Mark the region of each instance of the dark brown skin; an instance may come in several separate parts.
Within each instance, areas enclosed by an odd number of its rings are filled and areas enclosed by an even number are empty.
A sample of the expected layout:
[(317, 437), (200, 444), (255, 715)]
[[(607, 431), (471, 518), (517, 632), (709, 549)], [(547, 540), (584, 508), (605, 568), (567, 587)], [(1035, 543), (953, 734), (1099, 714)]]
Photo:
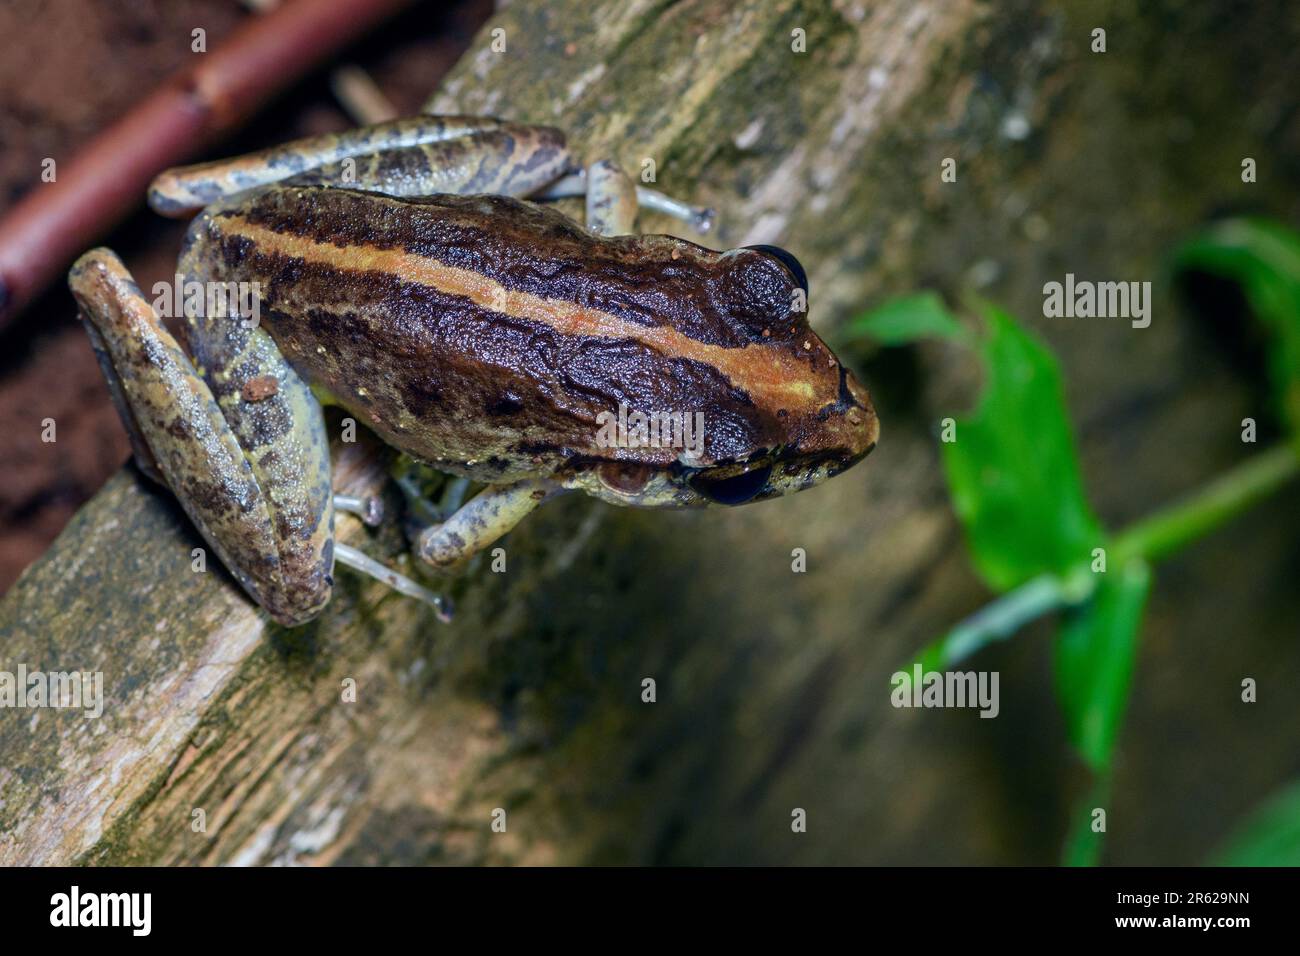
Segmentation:
[[(261, 282), (262, 324), (299, 375), (326, 390), (395, 447), (451, 471), (494, 483), (546, 477), (628, 504), (663, 505), (709, 503), (687, 488), (688, 479), (775, 464), (771, 480), (747, 501), (813, 484), (851, 465), (874, 447), (879, 427), (867, 393), (807, 325), (806, 312), (792, 311), (799, 279), (773, 255), (753, 250), (714, 251), (669, 236), (596, 237), (554, 210), (509, 198), (480, 196), (403, 199), (336, 188), (282, 186), (264, 189), (208, 210), (190, 229), (184, 267), (218, 279)], [(597, 443), (597, 416), (620, 406), (643, 411), (674, 410), (705, 415), (704, 456), (686, 468), (675, 448), (605, 448)], [(671, 496), (648, 486), (655, 475), (670, 478)], [(601, 478), (597, 489), (583, 478), (591, 471)]]

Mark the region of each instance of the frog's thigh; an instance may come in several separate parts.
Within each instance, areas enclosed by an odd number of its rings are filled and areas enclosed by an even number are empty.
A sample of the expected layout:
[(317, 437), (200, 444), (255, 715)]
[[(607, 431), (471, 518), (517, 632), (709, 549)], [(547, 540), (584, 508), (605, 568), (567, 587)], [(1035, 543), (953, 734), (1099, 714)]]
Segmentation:
[(560, 491), (553, 483), (537, 480), (525, 480), (513, 484), (488, 487), (454, 513), (446, 522), (428, 528), (419, 536), (418, 553), (422, 559), (439, 568), (448, 568), (468, 558), (494, 542), (514, 528), (518, 522), (548, 498)]
[[(233, 426), (213, 391), (159, 320), (115, 253), (97, 248), (77, 260), (68, 278), (86, 321), (93, 325), (137, 430), (163, 478), (220, 559), (245, 588), (278, 621), (292, 626), (316, 616), (328, 600), (332, 583), (332, 515), (323, 424), (319, 426), (319, 444), (294, 445), (304, 428), (284, 421), (276, 427), (254, 415), (242, 416), (243, 435), (260, 433), (272, 443), (249, 446)], [(288, 394), (271, 418), (287, 412), (300, 398), (297, 388), (282, 381), (279, 385)], [(282, 482), (299, 468), (300, 482), (286, 491)], [(319, 422), (320, 408), (313, 404), (306, 414)]]
[(567, 172), (573, 166), (562, 132), (552, 128), (510, 123), (492, 117), (420, 116), (304, 139), (239, 157), (166, 170), (151, 183), (149, 205), (162, 215), (181, 216), (232, 195), (277, 182), (339, 186), (403, 196), (422, 196), (436, 193), (526, 195)]

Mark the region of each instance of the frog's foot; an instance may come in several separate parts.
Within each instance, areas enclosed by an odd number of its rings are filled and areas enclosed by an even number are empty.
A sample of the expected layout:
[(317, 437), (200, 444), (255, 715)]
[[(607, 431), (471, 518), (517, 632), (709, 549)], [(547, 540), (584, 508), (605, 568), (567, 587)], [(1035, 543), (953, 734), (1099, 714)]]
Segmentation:
[(333, 494), (333, 505), (336, 512), (345, 512), (358, 516), (368, 527), (375, 527), (382, 523), (385, 514), (382, 497), (374, 496), (361, 497), (337, 494)]
[(425, 528), (418, 538), (418, 554), (425, 561), (439, 569), (450, 569), (497, 541), (544, 501), (563, 491), (551, 481), (525, 480), (509, 485), (489, 486), (460, 508), (444, 522)]
[(425, 588), (411, 579), (390, 568), (362, 552), (347, 545), (336, 542), (334, 552), (337, 561), (373, 578), (385, 584), (402, 594), (419, 600), (433, 607), (439, 619), (445, 623), (451, 623), (454, 609), (450, 600)]
[(707, 233), (713, 227), (715, 212), (711, 208), (689, 205), (653, 189), (635, 185), (613, 160), (601, 160), (580, 171), (564, 176), (528, 198), (540, 201), (577, 197), (586, 197), (588, 228), (601, 235), (631, 234), (638, 207), (660, 212), (685, 223), (698, 233)]
[[(314, 618), (324, 608), (332, 589), (333, 541), (328, 449), (319, 406), (262, 330), (245, 329), (235, 318), (187, 319), (191, 344), (203, 355), (207, 378), (202, 376), (147, 302), (119, 258), (106, 248), (84, 254), (69, 272), (69, 281), (125, 422), (151, 472), (168, 486), (219, 558), (251, 596), (282, 624), (296, 625)], [(223, 364), (211, 334), (234, 346), (240, 357), (236, 364)], [(243, 390), (252, 381), (276, 383), (274, 389)]]
[[(425, 588), (418, 583), (357, 549), (336, 541), (334, 548), (334, 557), (337, 562), (375, 579), (404, 595), (420, 600), (434, 608), (440, 620), (446, 623), (451, 622), (453, 610), (450, 600)], [(382, 498), (378, 496), (352, 496), (335, 493), (333, 497), (334, 511), (354, 514), (367, 526), (376, 527), (384, 521), (385, 511)]]
[(562, 132), (554, 128), (511, 123), (490, 117), (424, 115), (300, 140), (235, 158), (170, 169), (157, 176), (149, 188), (149, 206), (160, 214), (179, 218), (232, 195), (273, 184), (343, 187), (409, 198), (439, 194), (490, 194), (524, 197), (564, 174), (573, 164)]

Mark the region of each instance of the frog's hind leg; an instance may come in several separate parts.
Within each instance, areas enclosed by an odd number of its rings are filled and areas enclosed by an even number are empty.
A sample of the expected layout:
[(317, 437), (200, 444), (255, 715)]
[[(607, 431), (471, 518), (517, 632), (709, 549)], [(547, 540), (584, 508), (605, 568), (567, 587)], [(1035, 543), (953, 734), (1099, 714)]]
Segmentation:
[[(281, 359), (278, 364), (262, 342), (253, 341), (237, 319), (225, 320), (227, 334), (242, 357), (238, 368), (231, 364), (208, 367), (206, 380), (163, 325), (117, 256), (107, 249), (95, 249), (78, 259), (68, 278), (94, 342), (108, 364), (128, 415), (128, 425), (147, 448), (157, 471), (230, 572), (274, 619), (289, 626), (306, 622), (318, 614), (331, 596), (334, 551), (328, 452), (320, 410), (301, 381)], [(240, 382), (260, 377), (257, 388), (244, 393), (246, 409), (238, 409)], [(205, 329), (190, 326), (190, 339), (203, 341)]]
[(521, 197), (537, 191), (574, 168), (563, 134), (555, 128), (511, 123), (489, 117), (447, 116), (420, 116), (304, 139), (239, 157), (166, 170), (151, 183), (148, 203), (158, 214), (181, 217), (226, 197), (274, 183), (290, 185), (324, 185), (378, 192), (401, 197), (414, 197), (445, 193), (464, 195), (480, 193)]
[(159, 484), (166, 486), (167, 482), (158, 465), (133, 411), (124, 385), (115, 368), (104, 337), (94, 323), (86, 319), (83, 312), (82, 319), (97, 360), (108, 386), (111, 400), (128, 435), (136, 465), (147, 477)]

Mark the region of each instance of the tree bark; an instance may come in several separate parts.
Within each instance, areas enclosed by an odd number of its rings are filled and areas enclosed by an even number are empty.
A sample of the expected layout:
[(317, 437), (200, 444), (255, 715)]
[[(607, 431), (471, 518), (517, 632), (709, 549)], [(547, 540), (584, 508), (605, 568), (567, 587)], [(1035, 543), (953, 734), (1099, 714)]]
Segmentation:
[[(623, 511), (575, 498), (548, 505), (510, 537), (506, 574), (482, 568), (454, 583), (460, 618), (445, 628), (419, 605), (341, 571), (335, 598), (322, 621), (288, 632), (266, 622), (219, 567), (193, 573), (189, 552), (200, 543), (175, 504), (129, 468), (112, 480), (0, 604), (0, 660), (46, 670), (103, 671), (106, 702), (101, 719), (55, 710), (0, 712), (0, 863), (1052, 862), (1078, 782), (1046, 679), (1048, 627), (1037, 627), (978, 663), (1002, 672), (1003, 719), (892, 710), (888, 675), (986, 597), (968, 568), (942, 484), (932, 423), (959, 411), (977, 373), (957, 351), (932, 346), (871, 359), (866, 370), (883, 410), (882, 446), (868, 462), (815, 491), (750, 508), (685, 515)], [(812, 321), (832, 337), (843, 319), (886, 294), (928, 285), (956, 293), (973, 288), (1018, 313), (1061, 352), (1093, 502), (1112, 525), (1128, 520), (1213, 476), (1243, 455), (1236, 425), (1263, 397), (1158, 285), (1153, 326), (1139, 334), (1124, 323), (1064, 327), (1041, 318), (1041, 285), (1067, 271), (1115, 279), (1154, 278), (1169, 243), (1214, 211), (1240, 203), (1295, 221), (1300, 187), (1283, 168), (1242, 193), (1240, 157), (1277, 149), (1296, 128), (1285, 107), (1294, 71), (1290, 47), (1264, 44), (1281, 3), (1224, 15), (1211, 4), (997, 4), (887, 0), (874, 4), (756, 0), (683, 2), (514, 3), (489, 23), (429, 106), (562, 126), (590, 159), (610, 154), (669, 194), (718, 208), (717, 246), (775, 242), (795, 252), (810, 273)], [(1115, 791), (1110, 857), (1117, 862), (1196, 863), (1235, 817), (1293, 771), (1297, 714), (1276, 697), (1247, 710), (1200, 712), (1258, 670), (1300, 686), (1297, 652), (1267, 649), (1299, 608), (1285, 577), (1300, 501), (1293, 494), (1173, 564), (1157, 579)], [(351, 489), (381, 487), (380, 471), (346, 447), (338, 482)], [(399, 536), (343, 522), (342, 539), (395, 559)], [(1246, 760), (1225, 742), (1253, 733), (1257, 748)], [(1090, 53), (1090, 30), (1106, 27), (1111, 52)], [(1186, 783), (1187, 797), (1170, 806), (1167, 773)], [(806, 549), (808, 573), (791, 573), (792, 549)], [(808, 812), (808, 833), (790, 831), (795, 808)], [(943, 159), (957, 160), (957, 183), (940, 180)], [(667, 221), (646, 215), (643, 229), (681, 232)]]

